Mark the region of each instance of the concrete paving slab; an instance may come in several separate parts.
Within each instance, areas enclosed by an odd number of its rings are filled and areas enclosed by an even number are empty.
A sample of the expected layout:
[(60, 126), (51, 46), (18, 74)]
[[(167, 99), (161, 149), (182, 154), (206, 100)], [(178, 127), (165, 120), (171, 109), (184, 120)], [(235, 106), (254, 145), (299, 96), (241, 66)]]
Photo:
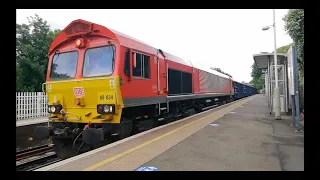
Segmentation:
[(41, 117), (37, 118), (34, 118), (19, 120), (16, 121), (16, 127), (18, 127), (30, 125), (43, 123), (48, 122), (48, 117)]
[(244, 104), (240, 107), (227, 114), (215, 122), (218, 126), (213, 126), (209, 125), (168, 150), (142, 166), (158, 167), (160, 171), (248, 171), (262, 171), (303, 170), (304, 164), (304, 144), (303, 137), (293, 133), (293, 128), (284, 124), (289, 124), (285, 120), (279, 121), (274, 120), (273, 116), (269, 114), (266, 101), (263, 95), (258, 95), (252, 100)]

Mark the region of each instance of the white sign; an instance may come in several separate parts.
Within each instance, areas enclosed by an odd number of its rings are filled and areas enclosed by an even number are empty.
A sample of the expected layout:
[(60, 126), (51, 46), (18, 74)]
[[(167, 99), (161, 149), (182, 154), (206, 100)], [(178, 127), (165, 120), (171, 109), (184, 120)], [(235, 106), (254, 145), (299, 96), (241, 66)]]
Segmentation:
[(294, 69), (294, 55), (293, 46), (291, 46), (287, 54), (288, 54), (288, 82), (289, 94), (291, 95), (295, 95), (295, 86), (294, 88), (295, 83), (294, 72), (293, 73)]

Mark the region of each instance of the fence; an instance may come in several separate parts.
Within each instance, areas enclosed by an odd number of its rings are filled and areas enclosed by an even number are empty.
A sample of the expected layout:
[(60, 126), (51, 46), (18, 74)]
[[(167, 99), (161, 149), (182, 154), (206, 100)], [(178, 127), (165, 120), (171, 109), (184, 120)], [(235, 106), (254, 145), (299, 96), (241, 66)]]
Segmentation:
[(35, 118), (48, 116), (47, 109), (47, 96), (45, 93), (41, 92), (17, 92), (16, 95), (16, 121), (31, 118)]

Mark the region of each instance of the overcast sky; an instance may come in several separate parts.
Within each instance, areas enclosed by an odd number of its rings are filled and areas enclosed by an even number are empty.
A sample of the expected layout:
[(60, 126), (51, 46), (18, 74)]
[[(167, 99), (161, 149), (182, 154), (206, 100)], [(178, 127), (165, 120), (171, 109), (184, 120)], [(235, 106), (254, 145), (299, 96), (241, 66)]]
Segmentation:
[[(221, 68), (225, 72), (231, 74), (235, 80), (249, 82), (251, 79), (250, 73), (253, 62), (253, 54), (257, 54), (261, 52), (272, 52), (274, 48), (273, 32), (271, 28), (267, 31), (262, 31), (262, 27), (273, 23), (273, 15), (271, 9), (249, 9), (251, 10), (240, 9), (224, 10), (226, 9), (190, 10), (159, 10), (155, 9), (149, 10), (128, 9), (124, 10), (96, 10), (69, 10), (65, 9), (61, 10), (38, 10), (24, 9), (22, 10), (17, 10), (17, 23), (27, 23), (27, 17), (37, 14), (51, 25), (52, 29), (62, 29), (75, 19), (82, 19), (106, 26), (140, 40), (156, 48), (159, 48), (179, 57), (198, 62), (204, 65)], [(288, 36), (284, 30), (284, 24), (282, 17), (286, 14), (288, 10), (276, 10), (277, 47), (289, 44), (293, 40)]]

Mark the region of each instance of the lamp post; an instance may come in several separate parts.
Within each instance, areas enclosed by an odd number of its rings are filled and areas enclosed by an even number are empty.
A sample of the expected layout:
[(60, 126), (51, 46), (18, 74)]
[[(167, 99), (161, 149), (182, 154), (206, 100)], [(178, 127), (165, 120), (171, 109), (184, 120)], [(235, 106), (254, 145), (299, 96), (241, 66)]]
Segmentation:
[(275, 14), (275, 9), (273, 9), (273, 25), (270, 25), (262, 28), (263, 31), (267, 30), (272, 26), (274, 30), (274, 61), (275, 71), (274, 69), (275, 77), (275, 83), (274, 94), (275, 100), (274, 104), (275, 108), (275, 118), (277, 119), (281, 119), (280, 112), (280, 94), (278, 84), (278, 73), (277, 64), (278, 66), (277, 59), (277, 54), (276, 49), (277, 51), (276, 42), (276, 31)]

